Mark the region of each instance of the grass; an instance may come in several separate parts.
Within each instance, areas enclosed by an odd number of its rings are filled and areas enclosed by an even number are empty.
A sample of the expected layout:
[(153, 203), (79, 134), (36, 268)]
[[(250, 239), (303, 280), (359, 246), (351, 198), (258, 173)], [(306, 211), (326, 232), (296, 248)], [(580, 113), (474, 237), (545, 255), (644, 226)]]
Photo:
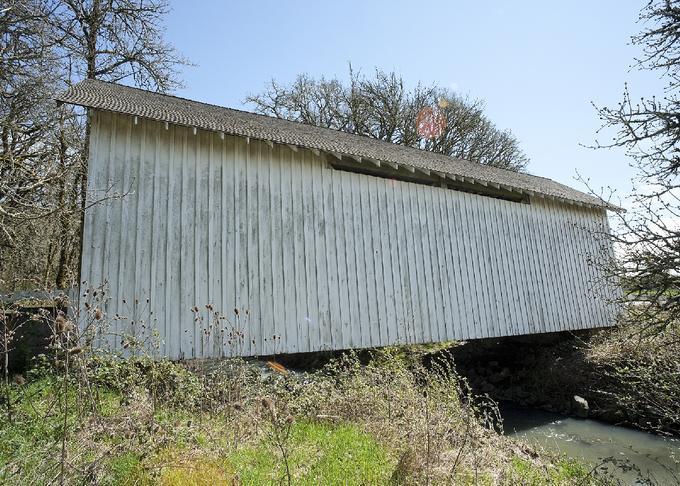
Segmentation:
[(135, 483), (144, 482), (144, 477), (141, 460), (139, 456), (133, 453), (124, 453), (119, 456), (113, 458), (109, 463), (110, 477), (103, 483), (113, 485), (131, 485)]
[(524, 458), (516, 457), (511, 460), (512, 468), (512, 472), (518, 483), (527, 486), (542, 486), (546, 484), (567, 484), (571, 482), (578, 484), (578, 480), (587, 480), (589, 471), (585, 466), (575, 461), (567, 459), (561, 459), (556, 461), (548, 467), (544, 465), (539, 465)]
[[(113, 485), (152, 484), (175, 485), (250, 484), (277, 484), (283, 481), (285, 473), (275, 447), (264, 437), (257, 442), (222, 455), (209, 450), (207, 441), (196, 437), (192, 444), (179, 440), (144, 459), (134, 453), (124, 453), (111, 459), (107, 465), (107, 475), (103, 483)], [(352, 484), (388, 484), (397, 459), (373, 438), (352, 424), (333, 425), (321, 423), (301, 422), (293, 425), (289, 447), (293, 453), (290, 460), (294, 484), (308, 485), (323, 484), (331, 485)]]
[(204, 458), (191, 458), (193, 459), (174, 460), (171, 464), (161, 468), (157, 483), (166, 486), (208, 486), (213, 485), (220, 486), (224, 485), (241, 484), (239, 476), (227, 468), (222, 461), (216, 459)]
[[(295, 484), (386, 484), (391, 476), (397, 461), (373, 438), (352, 424), (334, 425), (318, 423), (304, 422), (293, 425), (290, 448), (295, 452), (291, 458), (291, 467), (294, 472)], [(285, 473), (271, 445), (265, 441), (254, 447), (245, 448), (228, 455), (227, 460), (244, 484), (268, 484), (278, 482), (284, 477)]]

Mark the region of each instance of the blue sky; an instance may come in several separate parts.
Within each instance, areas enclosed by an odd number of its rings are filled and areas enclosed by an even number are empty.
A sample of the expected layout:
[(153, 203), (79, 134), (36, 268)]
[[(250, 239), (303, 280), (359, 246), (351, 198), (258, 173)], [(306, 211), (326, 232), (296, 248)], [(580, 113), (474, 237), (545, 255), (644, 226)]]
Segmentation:
[[(581, 189), (585, 187), (575, 179), (577, 171), (597, 187), (612, 186), (624, 195), (629, 189), (633, 173), (622, 150), (593, 150), (580, 146), (594, 143), (600, 123), (591, 102), (612, 106), (619, 101), (626, 80), (634, 97), (660, 93), (663, 85), (657, 75), (630, 69), (639, 48), (630, 45), (630, 37), (644, 26), (637, 22), (639, 11), (646, 1), (609, 0), (560, 2), (519, 1), (515, 2), (489, 1), (348, 1), (344, 2), (276, 1), (221, 2), (213, 0), (197, 2), (174, 1), (167, 22), (167, 38), (196, 66), (183, 68), (182, 76), (187, 87), (177, 92), (180, 96), (237, 108), (249, 108), (242, 103), (247, 94), (261, 91), (271, 78), (284, 83), (293, 80), (298, 73), (346, 77), (348, 63), (368, 74), (376, 67), (401, 73), (407, 83), (437, 84), (485, 101), (488, 116), (501, 128), (511, 128), (531, 160), (528, 171)], [(611, 139), (612, 133), (602, 133), (599, 139)]]

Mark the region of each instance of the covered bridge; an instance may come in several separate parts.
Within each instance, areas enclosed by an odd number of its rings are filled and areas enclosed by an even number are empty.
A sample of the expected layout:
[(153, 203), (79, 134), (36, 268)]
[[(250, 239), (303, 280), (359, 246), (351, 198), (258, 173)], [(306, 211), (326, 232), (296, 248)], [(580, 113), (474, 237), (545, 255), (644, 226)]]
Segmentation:
[(552, 332), (610, 326), (615, 310), (606, 303), (616, 289), (603, 283), (597, 267), (588, 263), (611, 253), (611, 245), (596, 234), (608, 231), (607, 208), (596, 198), (545, 178), (491, 167), (355, 135), (88, 79), (70, 89), (59, 101), (88, 107), (92, 122), (88, 185), (93, 200), (103, 199), (85, 212), (81, 280), (94, 287), (106, 282), (109, 298), (106, 309), (115, 333), (143, 333), (156, 327), (162, 340), (161, 352), (172, 358), (262, 355)]

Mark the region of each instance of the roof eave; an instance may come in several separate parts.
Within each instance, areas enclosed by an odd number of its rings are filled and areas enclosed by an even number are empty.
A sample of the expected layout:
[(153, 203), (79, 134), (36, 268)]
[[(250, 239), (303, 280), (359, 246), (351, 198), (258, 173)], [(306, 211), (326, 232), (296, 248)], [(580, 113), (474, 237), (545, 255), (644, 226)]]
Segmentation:
[[(316, 153), (323, 152), (336, 157), (340, 155), (350, 157), (360, 161), (365, 160), (380, 164), (405, 167), (412, 171), (418, 170), (429, 173), (429, 169), (401, 163), (398, 164), (392, 161), (382, 160), (360, 154), (347, 151), (337, 150), (331, 151), (319, 145), (308, 144), (304, 145), (292, 144), (287, 140), (279, 139), (275, 137), (263, 138), (233, 131), (193, 125), (180, 122), (169, 117), (158, 117), (143, 115), (129, 111), (111, 109), (82, 101), (72, 94), (74, 90), (73, 87), (54, 99), (59, 104), (70, 104), (84, 107), (84, 108), (110, 112), (147, 119), (159, 122), (217, 133), (222, 137), (226, 134), (261, 141), (269, 144), (274, 143), (287, 146), (294, 151), (293, 147), (307, 149)], [(455, 180), (499, 188), (535, 197), (559, 201), (571, 205), (601, 209), (617, 212), (623, 211), (622, 209), (605, 201), (591, 202), (562, 197), (532, 189), (500, 183), (473, 176), (451, 172), (435, 171)]]

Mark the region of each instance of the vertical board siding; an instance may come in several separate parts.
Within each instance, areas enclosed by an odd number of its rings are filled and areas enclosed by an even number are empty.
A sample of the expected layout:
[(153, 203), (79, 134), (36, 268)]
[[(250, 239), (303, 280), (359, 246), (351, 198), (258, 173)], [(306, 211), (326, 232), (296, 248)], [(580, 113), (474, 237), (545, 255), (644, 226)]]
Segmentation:
[(86, 211), (81, 277), (91, 286), (106, 285), (109, 297), (106, 310), (116, 337), (109, 345), (120, 348), (126, 334), (149, 341), (152, 328), (160, 331), (160, 353), (173, 358), (186, 358), (285, 353), (550, 332), (611, 325), (615, 309), (606, 303), (618, 290), (602, 283), (597, 268), (587, 262), (612, 253), (611, 245), (596, 235), (608, 231), (606, 212), (535, 198), (527, 205), (462, 192), (332, 170), (323, 157), (309, 151), (174, 126), (97, 111), (93, 120), (89, 185), (95, 197), (116, 194)]

